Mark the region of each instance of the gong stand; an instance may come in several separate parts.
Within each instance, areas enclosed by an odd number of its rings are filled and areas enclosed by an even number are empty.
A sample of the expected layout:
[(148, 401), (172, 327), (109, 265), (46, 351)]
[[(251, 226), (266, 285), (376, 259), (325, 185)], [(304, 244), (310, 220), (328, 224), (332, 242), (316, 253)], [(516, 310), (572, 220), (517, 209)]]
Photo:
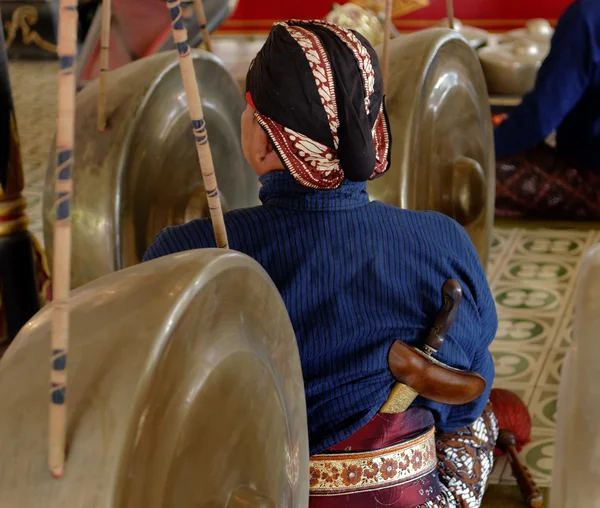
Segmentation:
[(0, 34), (0, 206), (0, 280), (2, 303), (6, 321), (7, 342), (12, 341), (22, 327), (39, 309), (39, 302), (36, 282), (32, 240), (27, 228), (29, 223), (26, 213), (26, 200), (22, 195), (24, 180), (18, 133), (14, 112), (8, 70), (8, 58), (3, 34)]

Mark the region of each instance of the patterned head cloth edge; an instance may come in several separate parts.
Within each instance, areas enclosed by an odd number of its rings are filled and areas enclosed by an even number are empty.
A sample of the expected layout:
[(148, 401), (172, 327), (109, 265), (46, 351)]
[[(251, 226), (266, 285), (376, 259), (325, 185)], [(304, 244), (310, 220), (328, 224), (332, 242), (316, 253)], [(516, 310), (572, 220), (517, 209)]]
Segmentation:
[(339, 187), (345, 178), (352, 181), (364, 181), (380, 176), (389, 168), (391, 141), (383, 94), (383, 87), (377, 55), (369, 43), (357, 33), (323, 21), (290, 21), (274, 24), (265, 44), (251, 65), (247, 77), (246, 100), (254, 110), (256, 119), (266, 132), (285, 166), (299, 183), (307, 187), (321, 189), (333, 189)]

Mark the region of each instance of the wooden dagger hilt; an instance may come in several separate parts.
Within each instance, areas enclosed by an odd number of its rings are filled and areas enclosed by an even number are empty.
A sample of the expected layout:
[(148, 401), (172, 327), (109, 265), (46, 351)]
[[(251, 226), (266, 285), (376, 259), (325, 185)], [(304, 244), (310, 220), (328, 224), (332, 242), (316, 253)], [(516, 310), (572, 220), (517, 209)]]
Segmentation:
[(388, 355), (388, 364), (391, 372), (399, 383), (393, 389), (390, 397), (380, 411), (386, 413), (394, 413), (406, 410), (418, 395), (436, 402), (452, 405), (466, 404), (478, 398), (486, 389), (486, 381), (479, 374), (450, 367), (432, 357), (443, 346), (445, 338), (456, 318), (462, 298), (462, 288), (456, 279), (448, 279), (442, 287), (442, 305), (438, 312), (421, 350), (397, 340), (392, 346)]
[(446, 336), (455, 321), (462, 298), (462, 288), (459, 282), (455, 279), (448, 279), (442, 287), (442, 304), (436, 316), (432, 327), (429, 331), (422, 349), (425, 353), (431, 356), (436, 353), (443, 345)]

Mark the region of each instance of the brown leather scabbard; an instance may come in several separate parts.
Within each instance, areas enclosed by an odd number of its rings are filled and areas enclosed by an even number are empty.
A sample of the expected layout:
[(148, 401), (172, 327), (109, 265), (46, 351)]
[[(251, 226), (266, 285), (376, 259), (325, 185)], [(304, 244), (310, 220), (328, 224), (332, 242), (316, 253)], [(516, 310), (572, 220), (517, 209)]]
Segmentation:
[(475, 372), (463, 371), (445, 365), (415, 348), (397, 340), (392, 346), (388, 355), (388, 362), (390, 370), (398, 382), (408, 386), (414, 390), (421, 396), (432, 401), (452, 405), (459, 405), (471, 402), (483, 394), (486, 387), (486, 380)]

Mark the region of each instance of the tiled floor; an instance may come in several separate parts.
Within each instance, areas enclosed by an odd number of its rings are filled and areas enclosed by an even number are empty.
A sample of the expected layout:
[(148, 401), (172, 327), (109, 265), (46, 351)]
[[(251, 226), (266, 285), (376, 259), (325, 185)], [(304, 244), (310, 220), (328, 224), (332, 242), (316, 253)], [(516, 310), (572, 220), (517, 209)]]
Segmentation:
[[(494, 236), (493, 251), (489, 274), (489, 279), (496, 301), (499, 318), (498, 334), (491, 348), (496, 367), (496, 386), (514, 391), (528, 404), (532, 418), (532, 441), (521, 454), (540, 485), (549, 485), (551, 480), (558, 386), (562, 361), (571, 340), (572, 302), (577, 270), (583, 254), (590, 246), (600, 240), (600, 233), (594, 230), (534, 229), (506, 229), (496, 228)], [(493, 472), (493, 482), (514, 483), (509, 467), (501, 459)]]
[[(542, 486), (550, 483), (554, 440), (556, 402), (561, 363), (565, 349), (570, 342), (573, 289), (578, 266), (584, 251), (595, 242), (600, 241), (600, 235), (597, 231), (587, 230), (496, 228), (489, 272), (490, 283), (496, 298), (500, 322), (498, 334), (492, 348), (497, 370), (496, 385), (516, 392), (528, 403), (533, 419), (533, 441), (521, 454)], [(21, 137), (31, 224), (31, 230), (42, 243), (41, 196), (43, 188), (47, 153), (55, 128), (56, 100), (56, 64), (52, 62), (13, 62), (10, 69), (17, 119)], [(492, 482), (512, 483), (510, 470), (505, 461), (500, 460), (494, 469)], [(229, 55), (231, 67), (236, 65), (236, 60)], [(223, 48), (228, 48), (227, 43), (222, 42)], [(239, 74), (241, 70), (231, 68)]]

